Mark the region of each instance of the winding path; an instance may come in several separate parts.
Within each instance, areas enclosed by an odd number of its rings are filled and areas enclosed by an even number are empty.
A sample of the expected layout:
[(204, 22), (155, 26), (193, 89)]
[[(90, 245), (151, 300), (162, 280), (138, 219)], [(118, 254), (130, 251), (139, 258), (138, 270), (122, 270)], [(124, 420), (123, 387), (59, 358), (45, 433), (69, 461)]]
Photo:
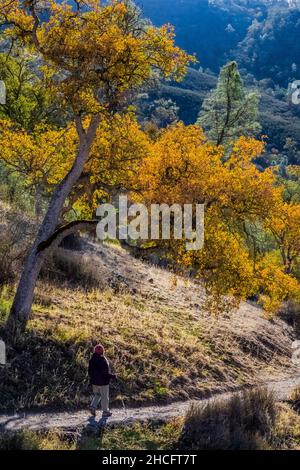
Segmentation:
[[(99, 412), (97, 420), (89, 417), (89, 413), (85, 410), (70, 412), (23, 412), (16, 414), (12, 414), (0, 415), (0, 432), (7, 431), (19, 431), (24, 429), (33, 431), (55, 429), (62, 431), (77, 431), (87, 426), (95, 426), (103, 424), (114, 425), (127, 425), (131, 423), (149, 420), (156, 421), (167, 421), (177, 417), (183, 416), (192, 403), (200, 403), (205, 404), (214, 399), (227, 399), (238, 392), (229, 392), (227, 393), (219, 394), (209, 399), (180, 402), (175, 402), (168, 405), (121, 409), (114, 409), (112, 417), (108, 419), (107, 423), (102, 420)], [(300, 375), (298, 370), (292, 377), (283, 380), (270, 382), (266, 385), (268, 389), (273, 391), (277, 400), (282, 401), (287, 399), (293, 389), (300, 386)]]

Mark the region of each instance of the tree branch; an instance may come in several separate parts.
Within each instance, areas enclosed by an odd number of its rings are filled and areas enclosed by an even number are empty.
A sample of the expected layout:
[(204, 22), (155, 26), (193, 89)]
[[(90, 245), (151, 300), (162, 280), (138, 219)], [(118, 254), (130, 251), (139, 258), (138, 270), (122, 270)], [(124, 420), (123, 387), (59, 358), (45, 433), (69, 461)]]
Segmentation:
[(59, 228), (46, 240), (40, 243), (37, 247), (37, 254), (51, 248), (55, 245), (58, 246), (61, 241), (67, 236), (77, 231), (84, 229), (88, 227), (96, 226), (100, 220), (81, 220), (77, 221), (73, 221)]

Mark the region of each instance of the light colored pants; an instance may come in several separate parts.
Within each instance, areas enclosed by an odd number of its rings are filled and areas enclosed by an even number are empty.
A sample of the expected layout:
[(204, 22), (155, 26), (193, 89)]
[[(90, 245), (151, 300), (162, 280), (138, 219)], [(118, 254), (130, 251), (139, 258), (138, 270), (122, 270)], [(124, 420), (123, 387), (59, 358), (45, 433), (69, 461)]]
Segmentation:
[(99, 403), (101, 399), (101, 408), (103, 412), (108, 412), (109, 410), (109, 385), (100, 386), (94, 385), (92, 386), (93, 390), (94, 396), (91, 403), (91, 408), (96, 410), (99, 404)]

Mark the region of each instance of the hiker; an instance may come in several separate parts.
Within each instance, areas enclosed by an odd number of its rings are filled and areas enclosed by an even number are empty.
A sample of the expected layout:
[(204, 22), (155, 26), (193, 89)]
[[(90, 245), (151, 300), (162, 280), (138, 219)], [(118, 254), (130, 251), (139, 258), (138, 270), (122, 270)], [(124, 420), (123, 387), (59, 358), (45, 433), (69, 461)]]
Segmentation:
[(104, 355), (104, 350), (103, 345), (99, 344), (94, 347), (94, 352), (89, 362), (88, 372), (93, 390), (94, 396), (90, 406), (90, 409), (92, 416), (96, 416), (97, 407), (101, 399), (101, 406), (104, 418), (110, 417), (112, 414), (109, 410), (109, 383), (112, 378), (115, 378), (115, 375), (110, 372), (109, 364), (107, 359)]

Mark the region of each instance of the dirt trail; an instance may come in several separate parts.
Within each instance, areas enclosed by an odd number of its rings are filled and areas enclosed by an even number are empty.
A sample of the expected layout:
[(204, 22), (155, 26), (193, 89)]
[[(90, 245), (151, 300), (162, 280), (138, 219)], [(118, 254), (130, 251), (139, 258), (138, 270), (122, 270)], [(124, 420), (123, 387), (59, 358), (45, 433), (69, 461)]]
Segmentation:
[[(219, 394), (209, 399), (197, 400), (181, 402), (175, 402), (168, 405), (121, 409), (113, 409), (113, 416), (104, 422), (99, 412), (96, 419), (90, 418), (88, 411), (84, 410), (73, 412), (24, 412), (12, 415), (0, 415), (0, 432), (6, 431), (33, 430), (43, 430), (56, 429), (62, 431), (78, 431), (87, 426), (95, 426), (103, 424), (112, 425), (127, 425), (134, 422), (151, 421), (166, 421), (178, 417), (183, 416), (192, 403), (200, 403), (205, 404), (214, 399), (227, 399), (238, 392), (229, 392), (227, 393)], [(298, 368), (293, 376), (284, 380), (273, 382), (267, 384), (268, 389), (273, 391), (277, 400), (282, 401), (288, 399), (292, 390), (300, 385), (300, 372)]]

